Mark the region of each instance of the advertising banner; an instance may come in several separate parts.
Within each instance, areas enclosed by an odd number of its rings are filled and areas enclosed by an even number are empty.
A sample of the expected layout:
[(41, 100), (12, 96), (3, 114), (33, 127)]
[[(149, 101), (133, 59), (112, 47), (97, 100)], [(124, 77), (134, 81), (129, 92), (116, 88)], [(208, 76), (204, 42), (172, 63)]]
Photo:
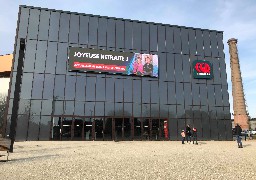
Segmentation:
[(212, 79), (213, 77), (213, 70), (212, 65), (209, 61), (199, 60), (195, 60), (193, 63), (192, 67), (193, 69), (193, 77), (197, 79)]
[(96, 72), (105, 72), (113, 74), (134, 75), (142, 76), (147, 75), (153, 77), (158, 77), (158, 56), (151, 54), (145, 54), (125, 52), (108, 51), (104, 50), (91, 49), (75, 47), (70, 47), (69, 52), (69, 71)]

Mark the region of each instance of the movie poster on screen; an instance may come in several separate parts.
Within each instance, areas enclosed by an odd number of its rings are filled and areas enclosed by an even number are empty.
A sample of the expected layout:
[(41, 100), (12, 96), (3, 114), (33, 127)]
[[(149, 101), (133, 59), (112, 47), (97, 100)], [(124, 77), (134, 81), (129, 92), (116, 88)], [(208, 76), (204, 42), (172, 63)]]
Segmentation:
[(69, 71), (92, 72), (98, 73), (103, 72), (113, 74), (133, 75), (142, 76), (158, 77), (158, 56), (153, 54), (146, 54), (136, 53), (124, 52), (108, 51), (104, 50), (92, 49), (73, 47), (70, 47), (69, 56)]

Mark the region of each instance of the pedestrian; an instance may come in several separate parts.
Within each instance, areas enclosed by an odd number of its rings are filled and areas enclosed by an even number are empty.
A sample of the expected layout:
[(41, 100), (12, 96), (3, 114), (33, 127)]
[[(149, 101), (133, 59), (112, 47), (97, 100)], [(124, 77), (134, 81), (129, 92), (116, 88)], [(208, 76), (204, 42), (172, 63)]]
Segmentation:
[(183, 129), (181, 133), (182, 140), (182, 144), (186, 144), (184, 143), (185, 139), (185, 131)]
[(235, 132), (237, 140), (238, 148), (243, 148), (242, 144), (242, 140), (241, 135), (242, 130), (239, 124), (237, 122), (237, 125), (235, 127)]
[(191, 129), (189, 125), (189, 123), (186, 127), (186, 139), (188, 144), (188, 140), (189, 140), (191, 144)]
[(196, 145), (198, 145), (197, 138), (197, 130), (194, 126), (192, 130), (193, 143), (194, 145), (194, 141)]

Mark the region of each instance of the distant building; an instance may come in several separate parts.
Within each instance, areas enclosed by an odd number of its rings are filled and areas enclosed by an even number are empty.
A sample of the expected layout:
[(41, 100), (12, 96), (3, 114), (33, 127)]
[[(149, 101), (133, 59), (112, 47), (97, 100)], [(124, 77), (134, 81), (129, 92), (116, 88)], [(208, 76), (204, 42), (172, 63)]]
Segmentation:
[[(253, 118), (249, 119), (249, 129), (254, 130), (256, 130), (256, 118)], [(232, 123), (232, 128), (234, 128), (236, 124), (234, 123), (234, 119), (231, 119)]]
[(5, 94), (7, 95), (9, 87), (10, 78), (12, 63), (13, 56), (12, 54), (8, 54), (6, 55), (0, 55), (0, 88), (1, 86), (0, 90), (0, 94)]

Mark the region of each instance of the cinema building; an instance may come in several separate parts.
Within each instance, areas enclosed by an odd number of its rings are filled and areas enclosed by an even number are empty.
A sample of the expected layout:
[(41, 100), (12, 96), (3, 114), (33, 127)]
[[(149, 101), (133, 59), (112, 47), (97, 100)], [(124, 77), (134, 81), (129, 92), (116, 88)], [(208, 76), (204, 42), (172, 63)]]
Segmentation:
[(5, 136), (9, 136), (17, 141), (30, 140), (123, 140), (179, 140), (181, 131), (188, 124), (198, 129), (198, 140), (231, 140), (231, 123), (229, 99), (223, 40), (223, 32), (219, 31), (139, 21), (55, 10), (24, 6), (20, 6), (17, 27), (14, 56), (5, 122), (3, 131)]

